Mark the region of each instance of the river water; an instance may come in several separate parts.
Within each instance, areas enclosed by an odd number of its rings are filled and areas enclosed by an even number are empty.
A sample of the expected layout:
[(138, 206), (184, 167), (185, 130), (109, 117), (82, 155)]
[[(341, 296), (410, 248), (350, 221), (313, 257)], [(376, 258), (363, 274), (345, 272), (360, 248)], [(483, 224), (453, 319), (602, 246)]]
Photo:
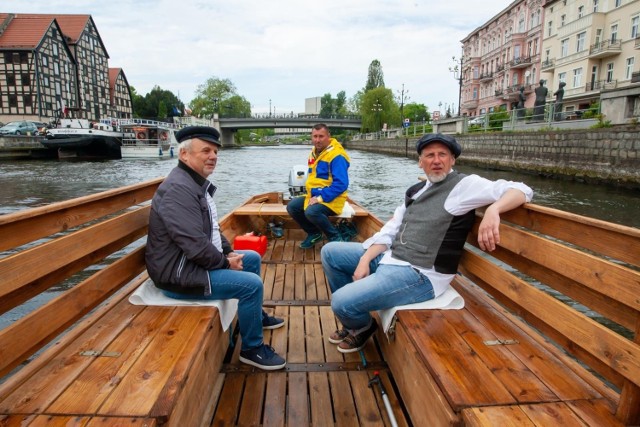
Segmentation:
[[(177, 160), (128, 159), (118, 160), (83, 162), (49, 160), (0, 162), (0, 214), (7, 213), (81, 196), (164, 176), (175, 166)], [(219, 187), (216, 196), (219, 212), (226, 213), (253, 194), (269, 191), (282, 191), (288, 195), (288, 175), (292, 166), (305, 164), (310, 146), (275, 146), (226, 149), (220, 151), (217, 167), (210, 179)], [(476, 173), (491, 179), (505, 179), (525, 182), (534, 189), (534, 203), (556, 208), (629, 226), (640, 227), (640, 216), (638, 210), (640, 191), (601, 185), (594, 185), (546, 178), (523, 173), (485, 170), (461, 165), (458, 170), (465, 173)], [(404, 190), (415, 182), (423, 174), (416, 160), (351, 150), (350, 195), (384, 221), (391, 216), (396, 206), (403, 202)]]

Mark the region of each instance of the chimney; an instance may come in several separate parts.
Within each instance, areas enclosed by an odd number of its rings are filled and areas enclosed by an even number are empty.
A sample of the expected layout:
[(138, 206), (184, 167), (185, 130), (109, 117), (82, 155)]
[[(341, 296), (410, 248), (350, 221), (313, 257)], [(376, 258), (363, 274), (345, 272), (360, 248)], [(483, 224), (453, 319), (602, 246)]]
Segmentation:
[(14, 18), (17, 15), (10, 13), (9, 13), (6, 19), (1, 23), (0, 24), (0, 37), (6, 29), (10, 23)]

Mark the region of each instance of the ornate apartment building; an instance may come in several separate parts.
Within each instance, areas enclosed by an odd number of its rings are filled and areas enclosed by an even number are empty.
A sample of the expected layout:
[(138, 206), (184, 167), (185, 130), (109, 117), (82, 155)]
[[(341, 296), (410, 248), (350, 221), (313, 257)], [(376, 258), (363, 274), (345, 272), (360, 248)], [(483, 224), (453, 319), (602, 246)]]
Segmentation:
[(543, 15), (542, 0), (517, 0), (482, 26), (478, 28), (462, 40), (463, 57), (462, 61), (461, 114), (472, 116), (485, 114), (501, 107), (511, 110), (518, 102), (520, 88), (524, 86), (526, 99), (525, 107), (533, 106), (534, 99), (533, 92), (540, 78), (540, 55), (542, 40), (542, 23)]
[(535, 89), (542, 79), (547, 89), (547, 102), (552, 102), (560, 82), (564, 82), (564, 107), (566, 112), (588, 108), (591, 103), (614, 97), (622, 90), (626, 111), (638, 110), (635, 86), (640, 79), (635, 58), (640, 50), (639, 28), (640, 24), (640, 0), (516, 0), (486, 23), (469, 34), (462, 42), (462, 57), (461, 114), (472, 116), (485, 114), (503, 107), (508, 111), (514, 109), (519, 99), (520, 88), (524, 86), (525, 108), (531, 108), (535, 101)]
[[(626, 92), (622, 99), (627, 116), (638, 115), (640, 106), (638, 100), (640, 76), (636, 71), (639, 64), (635, 59), (640, 51), (640, 0), (547, 0), (544, 6), (545, 26), (542, 50), (542, 66), (543, 78), (547, 80), (550, 96), (558, 87), (561, 82), (565, 83), (564, 92), (565, 111), (569, 112), (588, 108), (591, 103), (614, 97)], [(603, 104), (603, 113), (606, 108)]]
[(33, 119), (41, 121), (58, 117), (63, 114), (91, 120), (97, 120), (109, 117), (132, 118), (132, 103), (128, 84), (122, 70), (118, 69), (111, 74), (108, 64), (109, 56), (90, 15), (9, 14), (0, 12), (0, 120), (5, 122), (22, 119)]

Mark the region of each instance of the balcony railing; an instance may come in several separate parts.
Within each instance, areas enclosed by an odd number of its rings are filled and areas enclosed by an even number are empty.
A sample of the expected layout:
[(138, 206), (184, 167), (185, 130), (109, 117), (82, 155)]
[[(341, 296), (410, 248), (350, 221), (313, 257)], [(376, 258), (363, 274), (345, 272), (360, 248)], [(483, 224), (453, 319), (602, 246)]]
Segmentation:
[[(607, 80), (600, 80), (588, 82), (585, 86), (585, 91), (589, 92), (590, 91), (599, 91), (607, 89), (613, 89), (617, 87), (617, 80), (605, 81)], [(636, 73), (639, 75), (640, 79), (640, 73)]]
[(600, 58), (617, 55), (621, 53), (621, 38), (616, 40), (606, 40), (597, 44), (591, 45), (589, 53), (589, 58)]
[(542, 70), (551, 69), (555, 68), (555, 59), (547, 59), (541, 63), (541, 68)]
[(518, 57), (520, 58), (515, 58), (509, 62), (511, 68), (520, 68), (525, 67), (531, 65), (531, 57)]
[(493, 79), (493, 73), (484, 73), (480, 75), (480, 81), (484, 81)]

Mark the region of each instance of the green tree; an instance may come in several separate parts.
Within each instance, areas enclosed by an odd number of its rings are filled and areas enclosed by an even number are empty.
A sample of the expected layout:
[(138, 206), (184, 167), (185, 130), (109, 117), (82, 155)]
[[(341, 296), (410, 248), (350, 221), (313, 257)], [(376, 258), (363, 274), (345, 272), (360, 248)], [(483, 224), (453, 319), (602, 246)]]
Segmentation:
[(190, 107), (194, 116), (205, 117), (211, 117), (213, 114), (221, 111), (221, 106), (226, 105), (225, 102), (235, 95), (237, 95), (237, 91), (235, 85), (228, 79), (222, 79), (214, 76), (198, 86), (195, 93), (195, 97), (190, 103)]
[(251, 104), (243, 97), (239, 95), (234, 95), (219, 103), (219, 113), (221, 117), (250, 117), (251, 113)]
[(367, 81), (364, 90), (366, 92), (373, 89), (385, 86), (382, 68), (379, 60), (375, 59), (369, 65)]
[(362, 132), (376, 132), (381, 130), (384, 124), (391, 125), (398, 125), (400, 118), (399, 108), (395, 100), (391, 90), (383, 87), (379, 87), (368, 91), (362, 96), (360, 106), (360, 114), (362, 118)]
[(326, 93), (321, 99), (321, 109), (318, 117), (325, 118), (329, 118), (333, 116), (335, 110), (334, 101), (330, 93)]
[(425, 120), (430, 122), (430, 113), (428, 112), (428, 108), (423, 104), (412, 103), (404, 105), (404, 113), (405, 117), (409, 118), (412, 122)]
[(157, 84), (151, 91), (142, 98), (132, 89), (134, 117), (154, 119), (166, 119), (174, 109), (179, 112), (184, 110), (184, 104), (170, 91), (161, 89)]
[(347, 109), (347, 100), (346, 93), (344, 90), (337, 93), (335, 103), (335, 111), (337, 115), (341, 116), (345, 116), (349, 114), (348, 110)]

